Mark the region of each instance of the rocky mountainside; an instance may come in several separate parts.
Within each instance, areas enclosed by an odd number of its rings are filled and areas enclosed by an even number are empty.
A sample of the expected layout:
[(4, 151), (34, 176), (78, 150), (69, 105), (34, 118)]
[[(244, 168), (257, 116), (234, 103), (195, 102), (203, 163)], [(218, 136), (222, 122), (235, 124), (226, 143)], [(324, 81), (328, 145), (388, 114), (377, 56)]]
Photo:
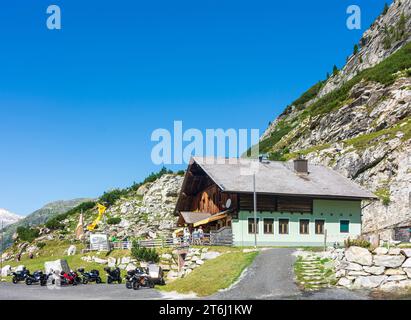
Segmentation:
[(260, 143), (260, 151), (267, 152), (271, 160), (288, 160), (300, 154), (305, 155), (311, 162), (326, 165), (359, 183), (379, 197), (380, 201), (373, 202), (363, 210), (363, 232), (369, 232), (387, 230), (395, 224), (411, 219), (411, 51), (411, 0), (394, 2), (387, 11), (380, 16), (364, 34), (360, 42), (358, 52), (349, 57), (345, 66), (328, 79), (315, 85), (294, 102), (273, 122), (262, 136)]
[(0, 208), (0, 230), (3, 224), (4, 228), (5, 227), (18, 221), (23, 218), (23, 217), (13, 213), (5, 209)]
[[(135, 191), (121, 198), (108, 208), (106, 212), (106, 219), (99, 226), (99, 230), (115, 236), (119, 239), (170, 237), (172, 232), (176, 226), (177, 218), (174, 214), (174, 211), (177, 200), (178, 194), (181, 188), (183, 176), (174, 174), (166, 174), (153, 182), (144, 184)], [(94, 217), (92, 216), (85, 220), (90, 223)], [(113, 221), (118, 222), (109, 224)]]
[(54, 216), (64, 213), (89, 199), (81, 198), (80, 199), (76, 199), (64, 201), (57, 201), (49, 203), (40, 209), (37, 210), (12, 224), (11, 224), (4, 228), (4, 246), (7, 247), (13, 242), (12, 237), (16, 231), (18, 227), (23, 226), (36, 226), (45, 223), (49, 219)]

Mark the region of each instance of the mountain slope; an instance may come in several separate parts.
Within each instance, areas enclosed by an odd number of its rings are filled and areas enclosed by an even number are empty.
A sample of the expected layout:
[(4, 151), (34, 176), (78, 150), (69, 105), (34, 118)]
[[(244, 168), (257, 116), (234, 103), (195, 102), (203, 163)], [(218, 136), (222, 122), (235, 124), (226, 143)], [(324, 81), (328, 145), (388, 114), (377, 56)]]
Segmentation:
[(366, 207), (363, 212), (363, 232), (378, 231), (387, 237), (390, 232), (384, 229), (411, 218), (410, 202), (411, 186), (411, 85), (411, 0), (393, 3), (387, 12), (379, 17), (361, 39), (362, 46), (359, 52), (348, 58), (347, 63), (343, 69), (328, 79), (315, 85), (289, 106), (284, 111), (269, 127), (260, 139), (260, 151), (268, 153), (271, 159), (288, 160), (300, 154), (304, 155), (312, 162), (329, 166), (366, 187), (381, 199)]
[(20, 216), (9, 211), (5, 209), (0, 208), (0, 230), (3, 224), (4, 228), (5, 227), (8, 225), (15, 223), (21, 219), (24, 218)]
[(57, 201), (47, 204), (42, 208), (37, 210), (20, 220), (15, 223), (11, 224), (4, 228), (4, 246), (6, 247), (13, 243), (12, 236), (16, 231), (18, 227), (23, 226), (36, 226), (45, 222), (50, 218), (59, 214), (64, 213), (82, 203), (90, 199), (81, 198), (65, 201)]

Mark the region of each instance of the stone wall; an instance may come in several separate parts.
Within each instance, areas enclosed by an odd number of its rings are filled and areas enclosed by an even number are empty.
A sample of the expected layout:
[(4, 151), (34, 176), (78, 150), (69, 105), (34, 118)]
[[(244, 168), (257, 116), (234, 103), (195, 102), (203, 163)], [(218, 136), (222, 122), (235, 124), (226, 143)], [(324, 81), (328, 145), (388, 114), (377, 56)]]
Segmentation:
[(347, 249), (335, 249), (330, 253), (335, 260), (336, 277), (339, 279), (337, 285), (351, 289), (379, 289), (385, 291), (392, 291), (400, 289), (411, 289), (411, 249), (392, 248), (388, 249), (383, 247), (379, 247), (372, 251), (364, 248), (354, 246)]

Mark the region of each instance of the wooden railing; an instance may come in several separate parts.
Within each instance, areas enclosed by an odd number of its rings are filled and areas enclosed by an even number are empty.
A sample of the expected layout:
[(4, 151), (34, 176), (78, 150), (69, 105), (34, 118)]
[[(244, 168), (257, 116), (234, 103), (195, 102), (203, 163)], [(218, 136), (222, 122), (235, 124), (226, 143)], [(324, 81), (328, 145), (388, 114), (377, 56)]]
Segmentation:
[[(210, 233), (205, 233), (202, 238), (195, 237), (194, 239), (192, 236), (189, 238), (182, 237), (162, 239), (136, 240), (137, 244), (141, 247), (152, 248), (159, 248), (174, 247), (179, 248), (184, 247), (188, 247), (191, 245), (200, 245), (231, 246), (233, 243), (233, 237), (231, 228), (225, 227), (217, 231), (213, 231)], [(115, 242), (110, 242), (111, 249), (125, 249), (130, 250), (134, 244), (130, 241), (117, 241)]]

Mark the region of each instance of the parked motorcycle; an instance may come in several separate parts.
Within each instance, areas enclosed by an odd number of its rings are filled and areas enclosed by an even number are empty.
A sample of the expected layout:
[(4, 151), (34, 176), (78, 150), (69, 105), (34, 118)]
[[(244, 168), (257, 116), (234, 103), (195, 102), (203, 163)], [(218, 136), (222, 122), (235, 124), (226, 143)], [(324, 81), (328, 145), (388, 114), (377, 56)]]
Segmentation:
[(39, 271), (35, 271), (33, 274), (28, 273), (27, 278), (26, 276), (25, 282), (27, 285), (31, 285), (35, 283), (39, 283), (42, 286), (48, 285), (47, 284), (48, 275), (44, 274), (42, 271), (38, 270)]
[(89, 272), (87, 272), (83, 269), (85, 268), (80, 268), (79, 267), (78, 272), (80, 272), (83, 278), (83, 284), (86, 284), (90, 282), (95, 282), (99, 285), (102, 281), (101, 277), (99, 275), (99, 271), (97, 270), (92, 270)]
[(29, 270), (28, 270), (24, 267), (22, 270), (16, 271), (12, 273), (13, 277), (12, 276), (12, 281), (15, 285), (16, 284), (21, 281), (25, 281), (27, 277), (29, 274)]
[(122, 283), (121, 272), (119, 268), (117, 267), (113, 269), (112, 269), (108, 267), (104, 268), (107, 274), (107, 283), (110, 284), (114, 282), (118, 282), (118, 284), (120, 284)]
[(76, 272), (72, 271), (71, 271), (67, 273), (63, 271), (60, 274), (59, 284), (62, 286), (67, 285), (76, 285), (81, 283), (81, 279)]
[(141, 268), (135, 268), (137, 269), (128, 271), (126, 278), (126, 288), (131, 289), (137, 290), (141, 287), (155, 288), (154, 287), (154, 283), (148, 274), (147, 271)]

